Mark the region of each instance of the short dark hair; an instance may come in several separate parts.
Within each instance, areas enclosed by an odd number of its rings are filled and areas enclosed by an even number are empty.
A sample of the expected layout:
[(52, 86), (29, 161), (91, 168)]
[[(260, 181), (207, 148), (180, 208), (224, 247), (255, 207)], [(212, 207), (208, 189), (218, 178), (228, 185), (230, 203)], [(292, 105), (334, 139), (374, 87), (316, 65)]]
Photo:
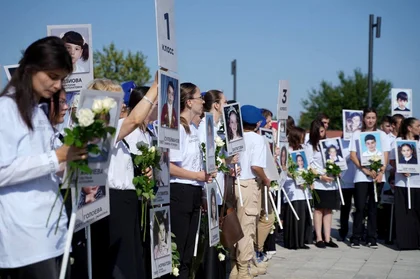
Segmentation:
[(392, 119), (391, 116), (386, 115), (384, 116), (383, 116), (381, 120), (381, 124), (387, 122), (391, 124), (392, 123)]
[(402, 91), (398, 93), (396, 97), (397, 100), (408, 101), (408, 94), (405, 92)]
[(399, 120), (404, 120), (405, 117), (403, 115), (399, 114), (394, 114), (391, 118), (391, 124), (396, 125)]
[(376, 139), (374, 135), (370, 134), (368, 134), (367, 136), (366, 134), (365, 141), (366, 142), (369, 140), (374, 140), (376, 143)]
[(271, 117), (273, 117), (273, 113), (269, 110), (264, 108), (261, 109), (261, 114), (266, 118), (270, 116)]

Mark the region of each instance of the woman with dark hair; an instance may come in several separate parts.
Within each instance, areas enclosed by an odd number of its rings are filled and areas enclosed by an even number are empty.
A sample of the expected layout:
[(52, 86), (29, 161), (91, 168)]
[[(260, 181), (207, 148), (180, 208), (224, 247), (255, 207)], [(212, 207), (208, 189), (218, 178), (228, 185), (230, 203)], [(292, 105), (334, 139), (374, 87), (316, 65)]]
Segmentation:
[(187, 279), (189, 276), (195, 242), (195, 237), (198, 227), (203, 183), (211, 181), (211, 177), (206, 172), (202, 170), (202, 157), (197, 129), (191, 124), (194, 118), (202, 114), (204, 101), (198, 87), (191, 83), (181, 83), (180, 118), (180, 150), (170, 149), (170, 155), (171, 193), (170, 197), (171, 217), (171, 225), (172, 231), (176, 236), (175, 240), (180, 257), (179, 276), (180, 279)]
[[(284, 228), (283, 232), (284, 242), (284, 247), (288, 249), (310, 249), (306, 244), (312, 243), (312, 224), (306, 202), (305, 194), (303, 188), (296, 184), (295, 180), (289, 175), (285, 183), (284, 188), (291, 202), (299, 217), (299, 220), (297, 220), (290, 206), (284, 197)], [(301, 150), (303, 146), (305, 134), (306, 133), (304, 129), (299, 127), (294, 127), (289, 133), (289, 151), (294, 151)], [(306, 188), (306, 193), (310, 199), (310, 192)], [(287, 171), (287, 167), (283, 167), (283, 171)]]
[[(339, 205), (338, 194), (338, 189), (334, 178), (328, 176), (323, 169), (323, 160), (319, 145), (321, 140), (326, 138), (326, 131), (325, 124), (319, 120), (315, 120), (311, 123), (309, 140), (306, 145), (305, 150), (308, 157), (309, 166), (319, 174), (319, 179), (314, 182), (314, 188), (320, 199), (314, 199), (314, 208), (315, 208), (313, 217), (316, 236), (316, 247), (321, 248), (325, 248), (326, 246), (334, 248), (338, 248), (338, 245), (333, 242), (330, 236), (332, 223), (332, 209), (338, 209)], [(326, 238), (324, 243), (323, 236)]]
[(391, 149), (388, 136), (383, 131), (379, 131), (382, 150), (384, 157), (383, 167), (379, 171), (371, 170), (366, 166), (362, 166), (359, 158), (361, 155), (359, 148), (360, 132), (366, 132), (377, 131), (376, 120), (377, 122), (377, 114), (375, 109), (371, 108), (364, 109), (363, 118), (362, 129), (353, 133), (350, 143), (350, 158), (353, 162), (356, 168), (354, 180), (355, 184), (354, 203), (356, 210), (353, 222), (353, 235), (351, 239), (351, 246), (356, 249), (360, 248), (360, 241), (363, 231), (364, 210), (367, 198), (369, 198), (368, 203), (367, 245), (373, 249), (377, 249), (377, 205), (374, 199), (374, 179), (377, 183), (377, 189), (379, 194), (385, 180), (385, 170), (388, 163), (388, 154)]
[(227, 130), (227, 134), (229, 142), (232, 141), (237, 140), (242, 138), (242, 132), (241, 125), (239, 117), (239, 112), (237, 112), (235, 106), (230, 106), (227, 112), (227, 123), (228, 121)]
[[(37, 106), (41, 98), (49, 99), (62, 89), (62, 81), (72, 70), (71, 58), (66, 49), (62, 40), (56, 37), (46, 37), (31, 44), (25, 51), (17, 69), (12, 78), (0, 95), (0, 118), (9, 120), (8, 125), (0, 125), (0, 202), (2, 209), (2, 218), (0, 218), (0, 273), (5, 278), (58, 278), (67, 232), (67, 217), (64, 211), (60, 212), (62, 200), (60, 196), (57, 205), (51, 208), (57, 196), (59, 187), (55, 174), (59, 169), (59, 164), (66, 161), (83, 160), (87, 158), (86, 149), (79, 149), (63, 145), (55, 150), (51, 143), (54, 137), (54, 132), (47, 115)], [(51, 222), (46, 226), (48, 216), (51, 210), (54, 219), (62, 213), (62, 218), (57, 222)], [(58, 225), (57, 233), (53, 232)]]
[[(395, 206), (396, 238), (398, 248), (402, 250), (417, 250), (420, 246), (420, 174), (399, 173), (395, 172)], [(416, 141), (417, 145), (417, 148), (420, 148), (420, 143), (419, 139), (420, 133), (420, 121), (413, 116), (402, 121), (399, 136), (394, 143), (399, 140), (409, 140)], [(393, 167), (396, 171), (396, 159), (395, 148), (392, 148), (390, 154), (390, 163)], [(408, 209), (408, 197), (407, 178), (410, 177), (410, 182), (411, 209)], [(412, 151), (415, 153), (418, 151), (414, 150)]]
[(66, 47), (68, 51), (71, 56), (73, 67), (72, 73), (80, 73), (89, 72), (89, 69), (85, 69), (82, 65), (78, 64), (79, 59), (86, 61), (89, 59), (89, 46), (81, 34), (77, 32), (73, 31), (69, 31), (64, 34), (61, 37), (64, 42)]

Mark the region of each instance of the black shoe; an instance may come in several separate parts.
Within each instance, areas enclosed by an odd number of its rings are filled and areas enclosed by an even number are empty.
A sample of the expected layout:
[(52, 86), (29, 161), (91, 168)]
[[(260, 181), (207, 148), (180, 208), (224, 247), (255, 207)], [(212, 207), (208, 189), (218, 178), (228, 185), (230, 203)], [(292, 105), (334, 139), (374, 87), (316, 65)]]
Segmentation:
[(359, 239), (352, 239), (351, 242), (351, 247), (356, 249), (360, 249), (360, 243)]
[(326, 245), (324, 241), (317, 241), (315, 245), (317, 248), (326, 248)]
[(340, 228), (339, 231), (340, 240), (344, 242), (345, 240), (346, 242), (347, 233), (343, 232)]
[(369, 242), (368, 242), (367, 246), (373, 249), (378, 249), (378, 247), (377, 243), (375, 239), (373, 239)]
[(310, 249), (310, 247), (304, 244), (304, 245), (299, 248), (301, 249)]
[(334, 248), (338, 248), (338, 245), (331, 240), (333, 239), (330, 239), (330, 241), (325, 243), (326, 246), (329, 247)]

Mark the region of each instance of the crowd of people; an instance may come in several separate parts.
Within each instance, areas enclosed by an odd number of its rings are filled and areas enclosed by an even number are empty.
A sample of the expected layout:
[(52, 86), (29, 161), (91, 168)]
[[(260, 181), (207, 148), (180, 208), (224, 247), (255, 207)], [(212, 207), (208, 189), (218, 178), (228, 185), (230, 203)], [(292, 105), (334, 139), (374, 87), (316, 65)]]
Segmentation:
[[(346, 160), (348, 169), (341, 174), (344, 204), (340, 204), (340, 196), (336, 180), (323, 172), (325, 165), (319, 143), (326, 138), (330, 120), (326, 114), (321, 114), (310, 124), (309, 131), (295, 125), (293, 118), (289, 117), (286, 125), (288, 148), (274, 147), (274, 153), (268, 152), (265, 138), (259, 132), (260, 128), (272, 129), (273, 114), (269, 110), (243, 104), (237, 112), (234, 108), (228, 112), (230, 133), (221, 130), (224, 105), (237, 101), (228, 101), (222, 91), (212, 90), (202, 92), (197, 85), (188, 82), (180, 84), (180, 150), (169, 150), (170, 194), (170, 228), (174, 234), (180, 262), (177, 271), (163, 277), (187, 279), (193, 273), (199, 278), (225, 278), (228, 272), (230, 279), (246, 279), (266, 273), (269, 260), (276, 251), (276, 245), (279, 235), (278, 222), (282, 223), (283, 246), (287, 249), (309, 249), (311, 244), (320, 249), (339, 247), (331, 238), (332, 210), (340, 210), (340, 240), (347, 241), (352, 200), (355, 208), (350, 246), (358, 249), (363, 240), (370, 248), (378, 248), (377, 240), (389, 211), (378, 219), (378, 204), (374, 198), (374, 180), (379, 195), (384, 182), (389, 182), (395, 195), (395, 232), (397, 246), (401, 249), (420, 249), (420, 175), (396, 172), (395, 139), (419, 140), (420, 121), (414, 118), (405, 118), (398, 114), (383, 118), (378, 129), (378, 117), (374, 108), (365, 109), (362, 115), (354, 115), (348, 127), (353, 130), (352, 139), (343, 141), (343, 150), (337, 156), (338, 146), (328, 146), (328, 156), (335, 162)], [(63, 79), (73, 71), (74, 66), (65, 41), (57, 37), (46, 37), (35, 42), (26, 49), (16, 71), (0, 95), (0, 117), (4, 120), (0, 127), (0, 279), (40, 278), (58, 278), (63, 256), (69, 218), (64, 209), (59, 224), (52, 223), (46, 226), (46, 219), (58, 193), (64, 163), (89, 158), (87, 148), (70, 147), (62, 142), (63, 135), (55, 127), (64, 121), (64, 116), (69, 109), (63, 87)], [(110, 215), (91, 226), (93, 278), (151, 278), (151, 255), (168, 254), (171, 248), (166, 245), (169, 225), (163, 213), (152, 234), (142, 241), (143, 230), (150, 230), (148, 226), (140, 227), (141, 208), (133, 183), (135, 173), (131, 153), (137, 153), (136, 143), (142, 141), (152, 146), (153, 130), (147, 126), (157, 120), (158, 75), (151, 87), (130, 87), (130, 96), (121, 113), (111, 154), (107, 182), (109, 188)], [(212, 196), (212, 204), (217, 203), (221, 217), (234, 208), (244, 235), (233, 247), (229, 247), (225, 260), (221, 260), (216, 247), (205, 248), (201, 263), (193, 265), (197, 230), (203, 213), (203, 187), (216, 179), (220, 188)], [(244, 140), (246, 150), (224, 159), (231, 172), (227, 174), (222, 172), (208, 173), (204, 170), (201, 144), (207, 139), (204, 112), (212, 112), (214, 123), (214, 136), (231, 140), (240, 138)], [(380, 170), (373, 170), (361, 165), (358, 143), (360, 132), (379, 131), (384, 163)], [(283, 186), (291, 203), (283, 197), (280, 220), (276, 220), (272, 204), (265, 206), (264, 186), (270, 187), (272, 181), (266, 175), (267, 164), (275, 164), (279, 173), (286, 172), (287, 178)], [(79, 231), (74, 236), (72, 247), (72, 262), (68, 261), (67, 278), (87, 278), (85, 231)], [(310, 188), (298, 184), (288, 172), (288, 153), (301, 150), (307, 157), (296, 155), (298, 167), (310, 166), (317, 174), (317, 178)], [(94, 79), (88, 89), (124, 93), (120, 85), (108, 79)], [(404, 152), (408, 160), (417, 159), (412, 146), (405, 146)], [(411, 185), (411, 210), (407, 206), (407, 177)], [(150, 168), (140, 174), (152, 178), (154, 171)], [(92, 199), (104, 189), (96, 186)], [(155, 238), (154, 252), (150, 247), (150, 238)], [(52, 213), (59, 215), (60, 206), (55, 206)], [(41, 104), (47, 104), (49, 113), (44, 113)], [(307, 206), (306, 198), (312, 199), (312, 207)], [(171, 119), (167, 125), (179, 125)], [(88, 196), (91, 191), (85, 189), (83, 193)]]

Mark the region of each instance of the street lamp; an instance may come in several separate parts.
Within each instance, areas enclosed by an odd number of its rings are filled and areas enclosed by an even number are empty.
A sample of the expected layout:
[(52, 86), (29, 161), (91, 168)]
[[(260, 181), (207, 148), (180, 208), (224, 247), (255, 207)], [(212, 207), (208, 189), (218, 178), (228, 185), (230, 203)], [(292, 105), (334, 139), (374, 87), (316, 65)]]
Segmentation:
[(236, 72), (237, 67), (236, 63), (236, 59), (234, 59), (231, 63), (231, 73), (233, 76), (233, 100), (237, 101), (236, 98), (236, 74), (237, 70)]
[(369, 20), (369, 52), (368, 73), (368, 106), (371, 107), (372, 105), (372, 83), (373, 75), (372, 71), (373, 65), (373, 29), (376, 28), (376, 38), (380, 38), (381, 30), (381, 17), (377, 17), (376, 22), (375, 24), (374, 21), (374, 15), (370, 13)]

